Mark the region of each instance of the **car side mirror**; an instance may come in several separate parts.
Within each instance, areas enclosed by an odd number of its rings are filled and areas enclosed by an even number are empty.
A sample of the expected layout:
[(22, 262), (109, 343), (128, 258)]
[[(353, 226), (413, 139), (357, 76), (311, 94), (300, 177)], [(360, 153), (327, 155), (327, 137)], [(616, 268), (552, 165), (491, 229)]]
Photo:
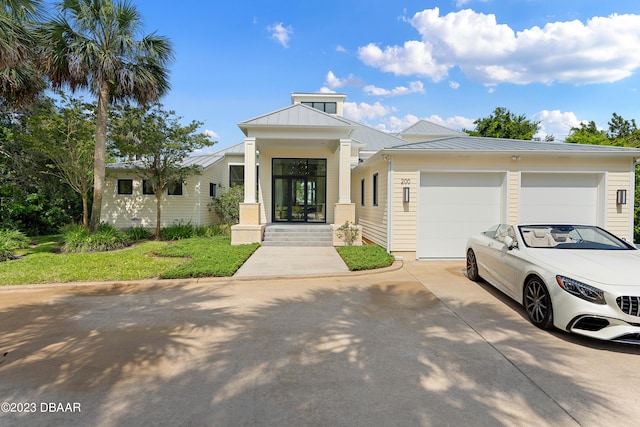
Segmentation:
[(512, 250), (513, 248), (517, 247), (517, 243), (513, 238), (509, 236), (505, 236), (504, 238), (504, 242), (508, 249), (508, 250)]

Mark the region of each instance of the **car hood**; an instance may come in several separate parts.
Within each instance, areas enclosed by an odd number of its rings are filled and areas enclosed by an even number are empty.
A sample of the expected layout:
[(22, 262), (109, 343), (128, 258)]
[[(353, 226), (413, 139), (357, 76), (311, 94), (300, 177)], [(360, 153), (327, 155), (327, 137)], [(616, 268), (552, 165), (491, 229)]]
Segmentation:
[(557, 274), (564, 274), (572, 278), (611, 285), (624, 286), (640, 285), (640, 251), (632, 250), (627, 251), (607, 250), (538, 249), (534, 249), (530, 251), (531, 257), (558, 272)]

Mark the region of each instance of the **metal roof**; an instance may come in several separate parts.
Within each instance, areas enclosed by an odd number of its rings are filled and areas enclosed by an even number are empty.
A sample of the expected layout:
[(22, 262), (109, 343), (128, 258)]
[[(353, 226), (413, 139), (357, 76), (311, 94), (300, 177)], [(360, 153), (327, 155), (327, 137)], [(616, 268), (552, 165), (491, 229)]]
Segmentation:
[[(211, 166), (220, 160), (224, 158), (225, 155), (232, 154), (237, 154), (241, 155), (244, 154), (244, 143), (239, 143), (210, 154), (190, 156), (186, 158), (182, 161), (181, 166), (185, 167), (192, 166), (199, 166), (205, 169)], [(133, 169), (141, 163), (138, 160), (133, 162), (121, 162), (108, 164), (105, 166), (109, 169)]]
[(460, 135), (465, 135), (465, 133), (445, 127), (429, 121), (425, 120), (420, 120), (408, 128), (402, 131), (398, 134), (400, 137), (405, 136), (437, 136)]
[(406, 144), (406, 141), (396, 136), (358, 123), (348, 119), (343, 119), (348, 121), (356, 127), (351, 137), (351, 141), (362, 144), (361, 150), (376, 152), (387, 147), (392, 147), (403, 144)]
[(399, 151), (419, 150), (449, 152), (530, 152), (539, 152), (592, 153), (611, 153), (635, 155), (640, 155), (640, 149), (626, 147), (550, 142), (543, 142), (507, 139), (465, 136), (454, 136), (390, 147), (384, 147), (388, 150)]
[(244, 132), (246, 128), (260, 126), (306, 127), (340, 127), (353, 126), (350, 122), (341, 117), (325, 113), (314, 108), (301, 104), (295, 104), (279, 110), (237, 124)]

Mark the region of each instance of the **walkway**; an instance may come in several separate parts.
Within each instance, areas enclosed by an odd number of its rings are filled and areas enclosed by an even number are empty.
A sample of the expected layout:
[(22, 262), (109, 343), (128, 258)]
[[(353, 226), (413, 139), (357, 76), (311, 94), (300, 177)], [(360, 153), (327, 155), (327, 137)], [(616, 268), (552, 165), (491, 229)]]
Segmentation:
[(279, 277), (301, 275), (331, 274), (349, 272), (348, 268), (334, 247), (279, 247), (261, 246), (254, 253), (236, 273), (233, 277)]

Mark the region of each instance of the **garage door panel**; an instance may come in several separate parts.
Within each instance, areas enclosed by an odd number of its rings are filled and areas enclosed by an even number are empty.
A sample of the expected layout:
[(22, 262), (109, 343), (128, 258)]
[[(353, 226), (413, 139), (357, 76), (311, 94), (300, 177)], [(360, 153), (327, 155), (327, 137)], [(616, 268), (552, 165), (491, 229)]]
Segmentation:
[(504, 173), (447, 173), (425, 172), (421, 176), (420, 198), (418, 216), (417, 256), (421, 258), (462, 258), (465, 254), (466, 241), (470, 236), (486, 229), (490, 226), (499, 223), (503, 209), (503, 192), (502, 188)]

